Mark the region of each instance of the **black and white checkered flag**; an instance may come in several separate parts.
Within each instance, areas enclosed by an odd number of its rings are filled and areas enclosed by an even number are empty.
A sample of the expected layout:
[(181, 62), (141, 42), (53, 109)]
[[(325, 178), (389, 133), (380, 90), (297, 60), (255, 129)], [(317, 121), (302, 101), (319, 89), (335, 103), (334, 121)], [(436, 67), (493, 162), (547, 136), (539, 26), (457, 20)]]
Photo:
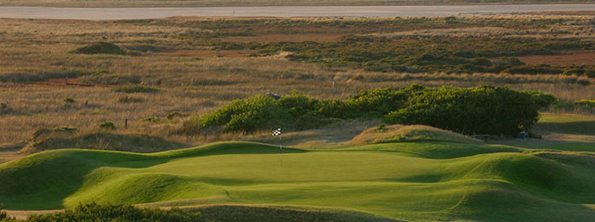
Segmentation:
[(281, 134), (281, 128), (276, 129), (278, 130), (273, 130), (272, 132), (272, 136), (280, 136)]

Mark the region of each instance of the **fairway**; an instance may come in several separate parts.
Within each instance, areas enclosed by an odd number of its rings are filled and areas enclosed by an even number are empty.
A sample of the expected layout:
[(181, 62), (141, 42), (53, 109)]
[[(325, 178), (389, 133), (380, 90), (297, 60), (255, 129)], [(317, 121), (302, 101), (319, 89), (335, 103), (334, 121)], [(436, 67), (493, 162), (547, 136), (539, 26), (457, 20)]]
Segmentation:
[(0, 165), (0, 203), (13, 210), (36, 210), (70, 208), (82, 203), (145, 204), (149, 206), (197, 206), (219, 204), (302, 207), (354, 212), (399, 220), (476, 220), (513, 220), (531, 221), (572, 219), (572, 221), (591, 221), (595, 216), (595, 211), (588, 205), (595, 203), (595, 178), (591, 171), (595, 161), (591, 153), (564, 153), (543, 151), (531, 152), (521, 148), (507, 146), (442, 142), (393, 143), (373, 145), (354, 146), (322, 151), (284, 148), (257, 143), (227, 142), (186, 149), (150, 154), (72, 149), (48, 151)]

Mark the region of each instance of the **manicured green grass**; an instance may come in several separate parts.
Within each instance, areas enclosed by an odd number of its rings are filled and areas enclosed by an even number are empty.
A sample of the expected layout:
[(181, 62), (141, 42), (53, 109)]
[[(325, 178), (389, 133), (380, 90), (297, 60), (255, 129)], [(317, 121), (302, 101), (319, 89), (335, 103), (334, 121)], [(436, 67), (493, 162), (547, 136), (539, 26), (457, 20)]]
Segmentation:
[(150, 154), (74, 149), (48, 151), (0, 165), (0, 202), (9, 209), (25, 210), (67, 208), (90, 202), (128, 204), (151, 203), (160, 206), (192, 206), (208, 204), (229, 204), (321, 208), (359, 212), (396, 219), (415, 220), (436, 220), (445, 219), (494, 221), (511, 220), (533, 221), (555, 220), (591, 221), (595, 217), (595, 211), (587, 205), (595, 202), (595, 175), (592, 171), (595, 161), (592, 153), (535, 153), (519, 148), (491, 145), (438, 142), (394, 143), (348, 147), (332, 150), (319, 151), (291, 149), (255, 143), (230, 142), (213, 144), (201, 147)]

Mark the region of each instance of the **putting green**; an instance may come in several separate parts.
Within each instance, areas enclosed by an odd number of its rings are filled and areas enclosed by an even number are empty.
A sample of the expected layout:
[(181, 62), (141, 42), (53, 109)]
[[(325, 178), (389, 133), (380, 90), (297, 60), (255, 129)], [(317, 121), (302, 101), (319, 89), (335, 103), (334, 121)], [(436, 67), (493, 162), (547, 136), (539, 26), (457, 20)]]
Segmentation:
[(393, 219), (416, 220), (549, 221), (565, 220), (580, 221), (594, 221), (595, 211), (592, 206), (595, 202), (595, 158), (593, 153), (529, 151), (519, 148), (504, 146), (439, 142), (395, 143), (346, 147), (341, 149), (320, 151), (290, 149), (256, 143), (228, 142), (187, 149), (150, 154), (74, 149), (47, 151), (0, 165), (0, 201), (7, 209), (28, 210), (65, 208), (88, 202), (130, 204), (151, 203), (158, 206), (192, 206), (208, 204), (251, 204), (270, 206), (292, 206), (314, 208), (327, 208), (345, 211), (356, 211)]

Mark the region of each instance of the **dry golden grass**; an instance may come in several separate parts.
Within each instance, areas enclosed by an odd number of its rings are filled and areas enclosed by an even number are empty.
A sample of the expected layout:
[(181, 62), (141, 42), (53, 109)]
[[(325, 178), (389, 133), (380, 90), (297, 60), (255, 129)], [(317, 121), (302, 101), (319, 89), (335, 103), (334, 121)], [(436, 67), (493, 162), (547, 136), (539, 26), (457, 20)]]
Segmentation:
[(461, 143), (482, 143), (482, 141), (471, 137), (445, 130), (423, 125), (393, 125), (385, 126), (383, 125), (379, 127), (370, 128), (363, 131), (352, 139), (352, 143), (357, 144), (365, 144), (386, 143), (395, 142), (418, 141), (441, 141)]
[(221, 41), (226, 42), (287, 42), (301, 42), (305, 41), (322, 42), (333, 42), (338, 41), (345, 35), (341, 34), (312, 33), (302, 34), (269, 34), (254, 36), (243, 36), (227, 37), (221, 38)]
[[(505, 86), (520, 90), (531, 89), (551, 93), (561, 98), (571, 100), (595, 98), (594, 80), (585, 77), (554, 75), (460, 74), (432, 73), (415, 74), (399, 73), (380, 73), (349, 69), (328, 68), (318, 65), (286, 60), (283, 55), (263, 57), (249, 57), (250, 51), (218, 51), (213, 49), (208, 41), (285, 41), (295, 37), (300, 41), (332, 41), (350, 32), (365, 33), (365, 27), (356, 27), (352, 30), (343, 28), (305, 27), (294, 28), (295, 36), (273, 26), (254, 31), (258, 35), (242, 37), (236, 35), (207, 37), (211, 35), (227, 31), (220, 27), (199, 27), (192, 22), (251, 20), (247, 18), (238, 19), (222, 18), (174, 18), (167, 20), (121, 22), (0, 19), (0, 74), (20, 73), (35, 74), (73, 70), (89, 73), (96, 73), (66, 80), (52, 79), (42, 82), (0, 83), (0, 103), (5, 103), (11, 112), (0, 113), (0, 144), (12, 144), (26, 141), (37, 129), (65, 126), (75, 127), (84, 132), (97, 131), (99, 122), (106, 121), (114, 122), (118, 128), (116, 132), (150, 134), (193, 144), (222, 139), (262, 139), (257, 136), (233, 135), (220, 135), (208, 137), (189, 137), (171, 134), (184, 119), (167, 120), (166, 115), (175, 111), (187, 116), (204, 113), (234, 99), (272, 92), (284, 94), (294, 89), (318, 98), (345, 98), (365, 89), (383, 87), (400, 87), (412, 84), (472, 86), (487, 84)], [(109, 55), (81, 55), (68, 53), (77, 48), (96, 41), (106, 41), (130, 48), (149, 45), (158, 47), (157, 51), (145, 52), (125, 56)], [(160, 92), (144, 94), (129, 94), (113, 92), (114, 85), (104, 78), (130, 77), (138, 79), (140, 84), (158, 88)], [(540, 15), (532, 17), (507, 17), (504, 19), (538, 19), (546, 16)], [(330, 21), (330, 18), (318, 19), (300, 18), (293, 21)], [(69, 106), (63, 101), (67, 98), (75, 99), (75, 103)], [(124, 119), (129, 119), (129, 129), (123, 129)], [(122, 102), (126, 96), (132, 97), (135, 102)], [(310, 131), (301, 135), (314, 135), (322, 132)], [(295, 144), (304, 143), (297, 135)], [(323, 143), (327, 140), (323, 135), (319, 140)], [(129, 84), (120, 80), (113, 80), (117, 83)], [(582, 22), (587, 18), (577, 17)]]

